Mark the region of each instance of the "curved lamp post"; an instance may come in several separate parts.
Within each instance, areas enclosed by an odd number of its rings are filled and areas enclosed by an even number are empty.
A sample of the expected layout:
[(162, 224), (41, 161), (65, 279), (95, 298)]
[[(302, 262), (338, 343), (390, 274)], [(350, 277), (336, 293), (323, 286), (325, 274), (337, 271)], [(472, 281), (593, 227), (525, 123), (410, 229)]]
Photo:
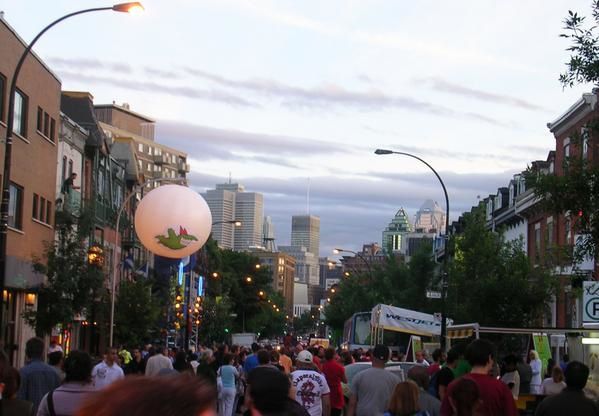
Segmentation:
[[(5, 285), (7, 246), (8, 215), (10, 196), (10, 181), (11, 167), (12, 139), (14, 123), (14, 111), (16, 86), (21, 67), (35, 44), (44, 33), (57, 24), (71, 17), (82, 14), (100, 11), (132, 12), (144, 10), (140, 2), (130, 2), (113, 5), (115, 6), (85, 9), (68, 14), (52, 22), (39, 32), (29, 45), (25, 49), (18, 62), (12, 77), (9, 92), (9, 104), (8, 108), (3, 175), (2, 180), (2, 186), (3, 192), (0, 207), (0, 293), (3, 293)], [(4, 305), (2, 302), (0, 309), (0, 340), (4, 340), (3, 319), (3, 313)]]
[[(110, 319), (109, 342), (109, 346), (113, 345), (114, 326), (115, 304), (115, 290), (117, 270), (117, 250), (119, 247), (119, 235), (120, 221), (127, 204), (130, 200), (137, 192), (137, 187), (134, 187), (124, 199), (117, 214), (116, 224), (115, 231), (116, 229), (115, 238), (115, 247), (112, 253), (111, 293), (111, 308)], [(158, 182), (185, 182), (187, 178), (158, 178), (147, 180), (138, 187), (143, 189), (146, 185)]]
[(340, 248), (336, 248), (333, 250), (334, 254), (339, 254), (343, 252), (351, 253), (355, 256), (359, 258), (366, 264), (371, 282), (373, 281), (373, 275), (371, 265), (369, 261), (360, 253), (355, 251)]
[(376, 149), (374, 153), (378, 155), (394, 154), (406, 156), (416, 159), (424, 164), (435, 174), (441, 185), (444, 193), (446, 205), (445, 230), (445, 238), (443, 262), (442, 284), (441, 297), (441, 327), (440, 348), (444, 351), (446, 347), (447, 322), (446, 311), (446, 302), (448, 283), (448, 255), (447, 248), (449, 228), (449, 200), (447, 191), (443, 181), (435, 169), (428, 163), (419, 157), (409, 153), (382, 149)]

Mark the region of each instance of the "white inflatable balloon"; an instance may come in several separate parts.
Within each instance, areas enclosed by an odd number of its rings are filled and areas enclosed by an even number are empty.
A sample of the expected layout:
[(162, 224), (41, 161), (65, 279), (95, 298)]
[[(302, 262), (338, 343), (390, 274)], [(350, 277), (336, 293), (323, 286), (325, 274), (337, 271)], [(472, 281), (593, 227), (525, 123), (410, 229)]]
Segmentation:
[(205, 200), (196, 192), (185, 186), (169, 184), (161, 186), (149, 192), (140, 202), (135, 213), (135, 230), (143, 245), (152, 252), (163, 257), (174, 258), (183, 258), (190, 255), (200, 249), (207, 240), (210, 234), (212, 225), (212, 218), (210, 210)]

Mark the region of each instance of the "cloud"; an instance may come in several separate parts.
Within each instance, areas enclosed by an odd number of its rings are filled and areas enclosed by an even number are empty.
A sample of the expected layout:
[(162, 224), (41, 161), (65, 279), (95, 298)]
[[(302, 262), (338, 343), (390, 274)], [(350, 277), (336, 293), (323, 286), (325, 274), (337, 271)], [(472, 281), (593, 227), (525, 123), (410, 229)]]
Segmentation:
[(155, 93), (161, 93), (176, 96), (203, 100), (225, 104), (235, 107), (258, 108), (258, 104), (249, 101), (243, 98), (233, 95), (221, 90), (211, 89), (200, 89), (191, 87), (167, 85), (155, 82), (130, 80), (116, 77), (89, 75), (63, 70), (58, 70), (59, 74), (66, 79), (74, 81), (80, 81), (85, 83), (111, 85), (130, 90), (143, 91)]
[[(240, 158), (235, 155), (241, 153), (264, 163), (291, 166), (291, 162), (285, 161), (281, 156), (310, 156), (320, 154), (332, 154), (347, 153), (351, 151), (346, 147), (320, 140), (282, 135), (262, 134), (230, 129), (222, 129), (176, 121), (160, 120), (156, 126), (156, 135), (160, 142), (168, 146), (185, 149), (191, 155), (201, 155), (201, 159), (227, 159)], [(275, 152), (279, 156), (272, 156)]]
[(537, 111), (548, 111), (546, 108), (519, 98), (507, 95), (503, 95), (467, 87), (449, 82), (440, 78), (433, 77), (431, 78), (426, 78), (415, 81), (425, 83), (437, 90), (452, 94), (475, 99), (481, 101), (512, 106), (528, 110)]
[(173, 71), (163, 70), (159, 68), (155, 68), (146, 66), (145, 68), (144, 66), (144, 72), (149, 75), (170, 79), (178, 79), (182, 76), (181, 75)]
[(104, 60), (81, 58), (70, 58), (70, 59), (58, 57), (51, 57), (46, 60), (51, 64), (58, 67), (74, 69), (87, 70), (91, 69), (95, 70), (100, 69), (104, 69), (116, 72), (125, 73), (129, 74), (133, 71), (128, 64), (117, 62), (112, 62)]

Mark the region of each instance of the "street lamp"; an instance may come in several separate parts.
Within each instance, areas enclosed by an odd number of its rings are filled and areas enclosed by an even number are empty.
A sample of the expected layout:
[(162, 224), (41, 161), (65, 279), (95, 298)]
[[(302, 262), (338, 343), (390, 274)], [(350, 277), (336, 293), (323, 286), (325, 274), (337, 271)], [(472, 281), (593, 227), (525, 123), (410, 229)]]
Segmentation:
[[(112, 253), (112, 263), (111, 286), (111, 307), (110, 320), (109, 341), (109, 345), (113, 346), (115, 303), (115, 289), (117, 270), (117, 249), (119, 246), (119, 236), (120, 220), (126, 205), (133, 196), (137, 194), (137, 189), (135, 187), (124, 199), (119, 209), (116, 220), (115, 247)], [(139, 187), (143, 189), (146, 185), (158, 182), (186, 182), (186, 178), (158, 178), (147, 180)]]
[[(109, 10), (119, 12), (137, 12), (143, 10), (143, 6), (138, 2), (131, 2), (113, 5), (109, 7), (91, 8), (78, 11), (65, 15), (54, 21), (41, 30), (23, 52), (16, 66), (11, 82), (9, 92), (9, 101), (6, 124), (6, 133), (4, 163), (2, 182), (3, 195), (0, 205), (0, 291), (4, 290), (5, 285), (6, 267), (7, 245), (8, 217), (10, 197), (10, 186), (12, 143), (15, 97), (18, 77), (22, 66), (32, 48), (41, 36), (48, 30), (62, 21), (74, 16), (86, 13)], [(4, 306), (0, 307), (0, 340), (4, 340), (4, 332), (2, 328), (3, 319), (2, 315)]]
[(419, 157), (409, 153), (382, 149), (376, 149), (374, 153), (378, 155), (396, 154), (411, 157), (423, 163), (435, 174), (441, 185), (444, 193), (446, 205), (445, 226), (445, 238), (443, 262), (442, 284), (441, 297), (441, 332), (440, 347), (444, 352), (446, 345), (447, 322), (446, 311), (446, 301), (448, 285), (448, 253), (447, 249), (449, 228), (449, 200), (447, 191), (443, 181), (435, 169), (428, 163)]
[(351, 253), (355, 256), (359, 258), (366, 264), (371, 282), (373, 281), (373, 274), (370, 262), (360, 253), (355, 251), (339, 248), (334, 248), (333, 253), (335, 254), (339, 254), (343, 252)]
[(229, 220), (225, 221), (217, 221), (212, 223), (212, 227), (213, 226), (221, 224), (232, 224), (237, 227), (240, 227), (242, 224), (242, 222), (238, 220)]

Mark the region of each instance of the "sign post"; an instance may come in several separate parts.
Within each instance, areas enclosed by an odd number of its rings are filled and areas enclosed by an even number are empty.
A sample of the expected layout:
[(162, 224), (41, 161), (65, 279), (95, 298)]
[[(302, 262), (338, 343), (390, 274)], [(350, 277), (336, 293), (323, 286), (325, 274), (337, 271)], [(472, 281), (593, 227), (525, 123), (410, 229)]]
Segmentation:
[(599, 324), (599, 281), (583, 281), (583, 292), (582, 307), (583, 311), (582, 315), (583, 321), (583, 326), (592, 324), (596, 325)]

